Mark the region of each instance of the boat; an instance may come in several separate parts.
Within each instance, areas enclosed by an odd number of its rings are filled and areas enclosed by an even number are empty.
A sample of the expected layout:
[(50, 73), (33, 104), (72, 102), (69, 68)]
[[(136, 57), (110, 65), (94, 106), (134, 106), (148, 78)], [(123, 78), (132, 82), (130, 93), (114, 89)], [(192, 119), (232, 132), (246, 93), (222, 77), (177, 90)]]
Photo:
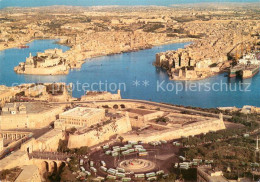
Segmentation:
[(20, 45), (19, 48), (24, 49), (25, 48), (29, 48), (29, 46), (27, 45)]
[(256, 75), (259, 71), (259, 65), (249, 65), (245, 68), (247, 69), (242, 70), (241, 75), (242, 78), (245, 79), (250, 78)]
[(258, 60), (255, 54), (251, 53), (250, 54), (244, 55), (243, 58), (242, 58), (238, 60), (238, 64), (230, 69), (229, 77), (233, 77), (240, 76), (244, 79), (250, 78), (257, 74), (259, 71), (260, 64), (260, 60)]

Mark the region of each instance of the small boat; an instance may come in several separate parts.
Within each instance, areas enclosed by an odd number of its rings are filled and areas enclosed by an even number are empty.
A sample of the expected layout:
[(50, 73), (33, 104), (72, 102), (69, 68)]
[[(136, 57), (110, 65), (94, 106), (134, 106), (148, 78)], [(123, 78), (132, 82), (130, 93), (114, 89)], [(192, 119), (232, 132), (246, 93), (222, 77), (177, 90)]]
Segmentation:
[(29, 48), (29, 46), (27, 45), (20, 45), (19, 48), (24, 49), (25, 48)]

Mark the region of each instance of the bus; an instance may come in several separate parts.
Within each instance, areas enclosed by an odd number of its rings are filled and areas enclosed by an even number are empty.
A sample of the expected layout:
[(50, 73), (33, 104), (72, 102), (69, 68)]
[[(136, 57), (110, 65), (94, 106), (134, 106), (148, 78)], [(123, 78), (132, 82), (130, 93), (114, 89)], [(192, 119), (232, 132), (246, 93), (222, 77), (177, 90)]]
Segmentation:
[(127, 149), (132, 148), (132, 144), (127, 144), (123, 146), (125, 147), (129, 148)]
[(133, 149), (128, 149), (127, 151), (130, 153), (135, 152), (135, 150)]
[(116, 175), (116, 176), (121, 177), (125, 177), (125, 173), (121, 173), (117, 172)]
[(113, 157), (118, 156), (118, 152), (112, 152), (112, 155)]
[(167, 144), (167, 141), (165, 140), (160, 140), (161, 143), (166, 144)]
[(148, 154), (148, 152), (141, 152), (137, 155), (142, 156), (147, 156)]
[(118, 172), (125, 173), (125, 169), (121, 168), (116, 168)]
[(100, 169), (105, 172), (107, 171), (107, 168), (103, 166), (101, 166)]
[(106, 155), (110, 155), (111, 153), (111, 151), (109, 150), (105, 152)]
[(92, 161), (90, 161), (90, 167), (93, 167), (94, 166), (94, 162)]
[(134, 148), (143, 148), (143, 146), (141, 145), (134, 145)]
[(184, 160), (185, 162), (186, 158), (182, 156), (179, 156), (179, 160), (180, 158), (183, 162)]
[(157, 177), (150, 177), (146, 180), (151, 181), (156, 181), (157, 179)]
[(138, 149), (138, 152), (146, 152), (146, 149)]
[(124, 151), (123, 150), (122, 155), (128, 155), (130, 153), (128, 151)]
[(106, 145), (104, 146), (103, 147), (104, 150), (109, 148), (109, 145)]
[(114, 150), (118, 148), (120, 148), (120, 146), (113, 146), (112, 149)]
[(168, 174), (164, 174), (163, 177), (165, 179), (170, 175)]
[(135, 174), (135, 178), (145, 178), (145, 174)]
[(118, 152), (122, 149), (119, 148), (115, 148), (115, 150), (114, 148), (112, 152)]
[(91, 168), (89, 169), (95, 173), (97, 172), (97, 169), (93, 167), (89, 167)]
[(164, 174), (164, 170), (160, 170), (156, 172), (156, 175), (159, 175)]
[(101, 165), (105, 167), (106, 165), (107, 164), (103, 161), (101, 161)]
[(189, 169), (189, 164), (185, 163), (180, 163), (179, 165), (181, 169)]
[(193, 159), (193, 162), (202, 163), (202, 159)]
[(109, 168), (111, 169), (107, 170), (107, 173), (113, 175), (115, 175), (117, 171), (115, 169)]
[(103, 177), (99, 177), (101, 176), (97, 177), (97, 180), (100, 181), (105, 181), (105, 178)]
[(154, 172), (149, 172), (151, 173), (146, 173), (146, 177), (149, 178), (147, 177), (152, 177), (156, 176), (156, 173)]
[(83, 166), (84, 160), (82, 159), (80, 159), (80, 166)]
[(121, 147), (120, 150), (123, 151), (128, 150), (128, 147)]
[(130, 182), (131, 180), (131, 178), (122, 178), (122, 181), (125, 182)]
[(108, 179), (116, 180), (116, 176), (108, 175), (107, 178)]
[(178, 142), (173, 142), (173, 145), (178, 146), (180, 146), (180, 143)]
[(89, 171), (85, 171), (85, 173), (89, 176), (91, 176), (91, 173)]
[(136, 141), (128, 141), (128, 144), (137, 145), (139, 143)]
[(81, 171), (84, 172), (85, 172), (85, 168), (84, 167), (80, 167)]

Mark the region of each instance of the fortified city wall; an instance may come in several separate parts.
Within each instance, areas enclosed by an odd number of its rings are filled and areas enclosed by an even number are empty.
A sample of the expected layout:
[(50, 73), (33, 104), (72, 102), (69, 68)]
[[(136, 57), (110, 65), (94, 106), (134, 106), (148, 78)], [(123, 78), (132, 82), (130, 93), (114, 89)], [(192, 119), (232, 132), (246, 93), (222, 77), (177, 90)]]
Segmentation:
[(47, 126), (51, 123), (56, 120), (56, 116), (61, 113), (63, 112), (63, 106), (58, 106), (60, 107), (53, 108), (50, 110), (43, 112), (32, 114), (14, 114), (4, 115), (0, 115), (0, 128), (3, 130), (15, 129), (19, 128), (20, 129), (24, 128), (37, 129), (42, 128)]
[(126, 116), (119, 119), (103, 126), (95, 129), (92, 129), (82, 134), (70, 134), (69, 137), (68, 144), (68, 148), (78, 148), (83, 146), (87, 146), (89, 147), (104, 142), (105, 140), (109, 140), (111, 136), (116, 135), (120, 135), (124, 133), (126, 133), (132, 130), (132, 129), (128, 114), (126, 114)]
[(186, 137), (210, 132), (211, 131), (216, 131), (225, 129), (225, 125), (223, 121), (222, 115), (220, 115), (220, 119), (214, 119), (207, 121), (201, 121), (194, 123), (186, 125), (179, 129), (169, 129), (151, 133), (147, 134), (131, 135), (133, 134), (124, 134), (123, 136), (125, 140), (143, 141), (143, 142), (147, 143), (153, 141), (166, 140), (170, 140), (177, 139), (182, 137)]
[(61, 75), (68, 74), (69, 72), (69, 70), (65, 67), (63, 66), (65, 65), (58, 65), (54, 67), (43, 68), (45, 67), (41, 68), (26, 68), (26, 71), (19, 70), (17, 66), (15, 70), (15, 71), (20, 74), (24, 74), (33, 75), (37, 74), (38, 75)]
[(25, 151), (29, 153), (32, 153), (33, 151), (48, 152), (53, 152), (57, 151), (58, 146), (59, 142), (60, 139), (64, 139), (64, 134), (62, 131), (62, 130), (57, 129), (53, 129), (51, 130), (40, 137), (38, 139), (32, 138), (22, 144), (20, 149), (21, 151)]
[(87, 91), (85, 96), (84, 94), (81, 98), (81, 101), (85, 101), (98, 100), (117, 100), (121, 99), (121, 93), (119, 89), (117, 92), (118, 93), (113, 94), (109, 92), (103, 92)]

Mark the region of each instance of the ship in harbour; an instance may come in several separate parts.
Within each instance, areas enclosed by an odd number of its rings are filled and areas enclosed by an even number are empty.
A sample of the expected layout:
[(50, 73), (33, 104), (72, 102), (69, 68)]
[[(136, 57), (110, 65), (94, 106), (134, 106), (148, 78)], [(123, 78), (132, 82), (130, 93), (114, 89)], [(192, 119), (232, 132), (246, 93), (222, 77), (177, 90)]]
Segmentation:
[(260, 60), (258, 60), (255, 54), (251, 53), (250, 54), (244, 55), (243, 58), (238, 60), (238, 64), (230, 69), (229, 77), (236, 77), (238, 76), (244, 78), (242, 79), (250, 78), (257, 74), (259, 71), (260, 64)]
[(29, 48), (29, 46), (27, 45), (19, 45), (18, 48), (22, 49)]

